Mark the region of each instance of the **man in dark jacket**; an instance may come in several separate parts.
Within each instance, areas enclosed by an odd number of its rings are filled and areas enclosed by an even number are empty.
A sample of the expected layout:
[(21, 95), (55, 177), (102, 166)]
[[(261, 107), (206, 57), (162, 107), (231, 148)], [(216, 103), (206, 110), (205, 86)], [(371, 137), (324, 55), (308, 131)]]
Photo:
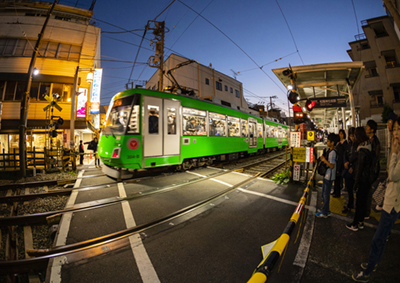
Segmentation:
[(346, 140), (346, 134), (345, 132), (342, 128), (339, 132), (339, 136), (340, 140), (337, 144), (335, 150), (336, 148), (337, 154), (337, 164), (336, 162), (337, 168), (336, 177), (334, 185), (334, 191), (332, 194), (334, 198), (339, 198), (341, 194), (341, 191), (343, 187), (343, 180), (342, 173), (344, 169), (344, 158), (348, 144)]
[(84, 147), (81, 139), (80, 141), (79, 148), (80, 164), (81, 165), (83, 165), (84, 155)]
[[(368, 120), (367, 124), (365, 129), (367, 134), (370, 138), (370, 142), (372, 147), (372, 151), (375, 155), (378, 163), (379, 169), (380, 172), (380, 142), (378, 138), (375, 133), (376, 133), (377, 129), (377, 123), (373, 120)], [(379, 182), (379, 177), (372, 185), (371, 189), (369, 192), (367, 204), (367, 208), (365, 218), (369, 219), (370, 215), (372, 198), (372, 195), (376, 189)]]

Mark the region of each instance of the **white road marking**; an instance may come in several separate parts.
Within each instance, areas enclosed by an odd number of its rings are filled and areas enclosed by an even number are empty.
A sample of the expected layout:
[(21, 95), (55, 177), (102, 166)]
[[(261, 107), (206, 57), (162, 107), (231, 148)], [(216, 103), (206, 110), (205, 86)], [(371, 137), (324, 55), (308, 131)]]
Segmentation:
[[(141, 276), (143, 283), (156, 283), (160, 282), (160, 281), (144, 246), (139, 234), (136, 234), (129, 237), (131, 248), (136, 261), (137, 266)], [(121, 203), (127, 228), (135, 227), (136, 225), (128, 200)], [(123, 183), (118, 183), (118, 188), (120, 197), (124, 198), (127, 196), (124, 187)]]
[[(61, 246), (66, 244), (66, 242), (69, 230), (73, 212), (63, 213), (60, 224), (56, 242), (56, 246)], [(50, 283), (57, 283), (61, 282), (61, 272), (63, 264), (69, 263), (64, 255), (60, 257), (56, 257), (51, 260), (53, 260), (51, 269), (50, 278)], [(74, 206), (78, 192), (77, 190), (73, 190), (69, 199), (66, 205), (66, 208), (70, 208)], [(83, 175), (85, 170), (79, 172), (76, 182), (75, 181), (74, 188), (78, 188), (81, 184)]]

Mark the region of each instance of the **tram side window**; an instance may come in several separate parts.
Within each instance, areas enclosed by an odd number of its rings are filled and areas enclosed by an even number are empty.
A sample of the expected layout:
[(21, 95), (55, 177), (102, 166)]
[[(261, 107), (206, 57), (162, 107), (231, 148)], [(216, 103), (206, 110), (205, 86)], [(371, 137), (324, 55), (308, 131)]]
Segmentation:
[(279, 134), (279, 129), (277, 127), (273, 127), (275, 128), (274, 131), (275, 129), (274, 136), (274, 137), (279, 138), (280, 137)]
[(210, 120), (209, 131), (209, 135), (212, 136), (227, 136), (226, 133), (226, 116), (222, 114), (215, 113), (211, 113), (210, 111), (209, 116)]
[(158, 134), (159, 132), (159, 108), (158, 106), (148, 105), (148, 111), (149, 115), (148, 119), (149, 125), (149, 134)]
[(235, 117), (228, 116), (228, 121), (229, 137), (240, 137), (240, 119)]
[(139, 122), (138, 124), (139, 118), (138, 120), (139, 114), (139, 105), (134, 105), (131, 116), (129, 125), (128, 126), (128, 133), (131, 134), (139, 133)]
[(261, 123), (257, 123), (257, 129), (258, 137), (261, 138), (263, 137), (263, 132), (262, 125)]
[(167, 115), (168, 131), (168, 135), (175, 135), (176, 133), (176, 109), (174, 108), (168, 108), (167, 111)]
[(241, 126), (241, 131), (242, 137), (247, 137), (248, 135), (248, 124), (247, 120), (243, 120), (242, 118), (241, 122), (242, 128)]
[(274, 137), (274, 127), (272, 126), (267, 126), (267, 137), (270, 138)]
[(183, 135), (199, 136), (203, 136), (207, 135), (206, 128), (206, 111), (199, 110), (190, 108), (183, 108), (183, 117), (182, 121), (183, 125)]

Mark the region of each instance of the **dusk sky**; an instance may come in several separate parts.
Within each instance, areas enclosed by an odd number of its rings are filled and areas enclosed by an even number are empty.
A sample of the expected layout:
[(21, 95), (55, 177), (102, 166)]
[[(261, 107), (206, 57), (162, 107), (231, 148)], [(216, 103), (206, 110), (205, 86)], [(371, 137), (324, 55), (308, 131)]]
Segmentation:
[[(287, 112), (287, 101), (285, 88), (275, 76), (270, 69), (293, 66), (337, 62), (347, 62), (351, 60), (346, 51), (350, 48), (348, 43), (355, 40), (355, 35), (363, 32), (360, 21), (385, 15), (382, 0), (176, 0), (167, 10), (160, 14), (173, 0), (149, 0), (133, 1), (123, 0), (113, 1), (97, 0), (94, 10), (95, 24), (102, 29), (101, 46), (103, 81), (101, 95), (101, 105), (109, 104), (110, 97), (125, 89), (125, 84), (130, 80), (148, 80), (157, 69), (147, 66), (148, 58), (155, 53), (149, 44), (154, 35), (148, 32), (138, 55), (136, 66), (132, 69), (145, 26), (148, 20), (164, 21), (169, 30), (166, 34), (165, 45), (165, 59), (172, 52), (196, 61), (208, 67), (211, 62), (213, 69), (233, 77), (233, 70), (238, 73), (237, 79), (243, 83), (245, 98), (253, 103), (269, 101), (268, 97), (277, 95), (278, 99), (274, 100), (276, 106)], [(87, 0), (78, 3), (87, 5)], [(136, 30), (131, 33), (123, 30)], [(60, 2), (66, 4), (71, 1)], [(197, 11), (201, 16), (191, 10)], [(262, 70), (257, 66), (263, 66)]]

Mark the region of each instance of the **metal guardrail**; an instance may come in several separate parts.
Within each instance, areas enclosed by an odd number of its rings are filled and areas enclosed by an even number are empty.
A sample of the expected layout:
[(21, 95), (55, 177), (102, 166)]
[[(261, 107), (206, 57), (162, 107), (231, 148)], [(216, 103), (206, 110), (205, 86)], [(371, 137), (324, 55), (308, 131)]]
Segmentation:
[(270, 252), (257, 267), (255, 271), (250, 279), (247, 283), (263, 283), (267, 281), (268, 277), (279, 258), (285, 250), (290, 240), (290, 236), (294, 229), (296, 224), (298, 221), (303, 210), (313, 181), (315, 176), (317, 166), (318, 165), (314, 166), (312, 174), (309, 180), (302, 196), (291, 218), (284, 231), (278, 239), (272, 248)]

